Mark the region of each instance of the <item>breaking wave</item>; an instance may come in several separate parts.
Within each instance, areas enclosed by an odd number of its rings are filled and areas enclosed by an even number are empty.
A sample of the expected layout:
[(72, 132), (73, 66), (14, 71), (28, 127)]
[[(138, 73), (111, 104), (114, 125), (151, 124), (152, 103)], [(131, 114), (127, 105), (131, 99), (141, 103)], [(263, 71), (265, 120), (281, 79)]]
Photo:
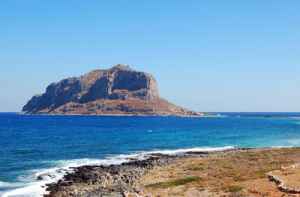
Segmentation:
[(181, 149), (167, 150), (163, 150), (143, 151), (132, 154), (123, 154), (121, 155), (108, 157), (104, 159), (92, 159), (84, 158), (86, 159), (63, 160), (53, 161), (56, 167), (45, 169), (38, 169), (30, 172), (30, 176), (26, 178), (18, 178), (22, 181), (16, 183), (2, 182), (0, 180), (0, 189), (9, 189), (8, 191), (1, 194), (0, 195), (4, 197), (36, 197), (44, 195), (42, 194), (47, 194), (46, 190), (46, 184), (57, 182), (60, 179), (68, 172), (72, 172), (72, 168), (87, 165), (116, 165), (128, 162), (134, 160), (144, 160), (148, 158), (153, 154), (172, 155), (178, 155), (183, 154), (189, 152), (209, 152), (230, 150), (235, 148), (232, 146), (226, 146), (224, 147), (204, 147)]

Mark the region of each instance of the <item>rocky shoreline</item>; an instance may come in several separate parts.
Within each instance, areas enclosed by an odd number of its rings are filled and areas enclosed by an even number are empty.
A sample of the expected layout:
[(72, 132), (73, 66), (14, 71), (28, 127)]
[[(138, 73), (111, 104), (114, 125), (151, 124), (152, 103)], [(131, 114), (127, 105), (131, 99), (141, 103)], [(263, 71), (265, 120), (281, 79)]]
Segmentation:
[(211, 154), (222, 154), (228, 152), (237, 151), (243, 149), (236, 149), (232, 150), (228, 150), (209, 152), (204, 151), (198, 152), (188, 152), (177, 155), (149, 154), (146, 159), (142, 160), (132, 159), (132, 161), (118, 165), (102, 166), (84, 166), (73, 168), (73, 172), (67, 174), (60, 180), (56, 183), (48, 184), (46, 190), (50, 193), (43, 196), (47, 197), (80, 196), (100, 196), (111, 197), (148, 196), (142, 192), (141, 187), (139, 183), (139, 179), (148, 172), (154, 168), (168, 165), (179, 159), (190, 157), (205, 157)]
[(51, 192), (47, 196), (89, 196), (93, 195), (100, 196), (124, 196), (125, 193), (132, 192), (138, 193), (135, 182), (141, 175), (145, 174), (147, 170), (151, 169), (155, 166), (165, 165), (169, 163), (175, 157), (168, 156), (164, 156), (160, 155), (158, 156), (152, 156), (145, 160), (136, 160), (126, 163), (120, 165), (100, 166), (83, 166), (75, 168), (73, 173), (70, 173), (64, 176), (63, 180), (57, 181), (59, 182), (53, 184), (49, 184), (47, 190)]
[[(300, 183), (294, 180), (300, 179), (300, 168), (295, 169), (290, 167), (300, 165), (300, 148), (263, 148), (259, 149), (233, 149), (210, 151), (194, 151), (186, 152), (174, 155), (167, 155), (159, 153), (147, 154), (143, 160), (133, 159), (129, 162), (118, 165), (102, 166), (84, 166), (73, 168), (73, 172), (69, 172), (60, 180), (56, 183), (48, 184), (46, 189), (48, 193), (45, 197), (89, 196), (112, 197), (157, 197), (182, 196), (195, 197), (199, 196), (222, 197), (270, 196), (274, 197), (293, 196), (297, 193), (293, 190), (283, 190), (279, 186), (282, 181), (280, 182), (271, 178), (270, 175), (276, 173), (289, 183), (289, 188), (298, 187)], [(288, 171), (282, 169), (294, 169)]]

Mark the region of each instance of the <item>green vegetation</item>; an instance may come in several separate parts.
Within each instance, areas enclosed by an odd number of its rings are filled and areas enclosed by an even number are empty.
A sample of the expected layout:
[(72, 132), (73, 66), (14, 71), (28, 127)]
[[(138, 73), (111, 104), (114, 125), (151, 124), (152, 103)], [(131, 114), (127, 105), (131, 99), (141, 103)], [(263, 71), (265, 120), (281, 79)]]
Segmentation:
[(228, 186), (225, 190), (226, 191), (234, 193), (239, 192), (244, 189), (243, 188), (243, 187), (236, 185), (232, 185)]
[(186, 170), (195, 171), (201, 171), (205, 170), (205, 168), (201, 163), (197, 165), (192, 165), (187, 167)]
[(189, 183), (201, 180), (201, 178), (199, 177), (193, 176), (189, 176), (191, 177), (186, 177), (181, 179), (177, 179), (175, 180), (164, 182), (160, 182), (148, 185), (145, 187), (158, 188), (163, 188), (174, 187), (187, 184), (188, 183)]

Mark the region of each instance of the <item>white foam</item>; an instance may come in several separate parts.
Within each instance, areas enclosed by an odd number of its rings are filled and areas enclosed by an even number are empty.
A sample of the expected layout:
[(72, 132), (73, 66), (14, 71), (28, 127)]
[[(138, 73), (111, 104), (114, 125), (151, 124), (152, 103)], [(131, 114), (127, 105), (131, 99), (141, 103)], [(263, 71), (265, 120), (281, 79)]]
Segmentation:
[(147, 153), (149, 154), (157, 154), (174, 155), (183, 154), (189, 152), (213, 152), (220, 151), (231, 150), (235, 148), (232, 146), (226, 146), (224, 147), (217, 147), (213, 148), (211, 147), (193, 148), (182, 149), (170, 150), (165, 150), (151, 151)]
[(300, 138), (295, 138), (293, 139), (289, 139), (287, 140), (288, 144), (290, 144), (292, 146), (299, 146), (300, 144)]
[(3, 197), (38, 197), (44, 195), (42, 194), (46, 194), (44, 187), (44, 185), (48, 182), (42, 181), (38, 182), (32, 183), (24, 187), (15, 189), (11, 191), (3, 193), (2, 196)]
[(19, 187), (23, 185), (24, 185), (24, 183), (20, 183), (14, 182), (13, 183), (9, 182), (0, 181), (0, 188), (12, 188)]
[(288, 148), (293, 148), (295, 146), (271, 146), (271, 148), (275, 149)]
[[(170, 150), (164, 150), (144, 151), (126, 155), (124, 154), (116, 156), (107, 157), (106, 159), (92, 159), (84, 158), (86, 159), (63, 160), (55, 161), (55, 167), (47, 169), (42, 169), (31, 171), (31, 175), (25, 178), (26, 181), (35, 180), (30, 183), (22, 187), (17, 183), (10, 183), (0, 182), (0, 185), (7, 186), (21, 187), (1, 194), (2, 197), (38, 197), (48, 193), (45, 190), (45, 185), (51, 183), (56, 182), (60, 179), (62, 179), (65, 174), (72, 171), (72, 168), (87, 165), (117, 165), (131, 161), (133, 159), (140, 160), (144, 160), (148, 158), (153, 154), (174, 155), (178, 155), (183, 154), (187, 152), (209, 152), (229, 150), (235, 148), (232, 146), (226, 146), (224, 147), (217, 147), (213, 148), (209, 147), (195, 148), (180, 149)], [(24, 181), (24, 177), (19, 177), (20, 180)], [(37, 182), (37, 178), (42, 179)]]

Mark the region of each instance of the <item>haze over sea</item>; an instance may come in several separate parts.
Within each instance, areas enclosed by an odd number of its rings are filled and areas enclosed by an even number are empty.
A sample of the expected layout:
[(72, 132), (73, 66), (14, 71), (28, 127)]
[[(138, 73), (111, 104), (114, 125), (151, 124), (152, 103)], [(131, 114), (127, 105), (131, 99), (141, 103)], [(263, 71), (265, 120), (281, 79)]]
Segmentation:
[(24, 194), (28, 196), (38, 196), (45, 191), (41, 186), (47, 183), (58, 180), (72, 167), (89, 164), (116, 164), (128, 161), (128, 158), (143, 158), (152, 151), (168, 154), (176, 154), (191, 150), (219, 150), (237, 147), (265, 147), (300, 146), (300, 113), (222, 113), (216, 116), (197, 118), (165, 117), (139, 117), (85, 116), (30, 116), (11, 113), (0, 113), (0, 196), (6, 196)]

